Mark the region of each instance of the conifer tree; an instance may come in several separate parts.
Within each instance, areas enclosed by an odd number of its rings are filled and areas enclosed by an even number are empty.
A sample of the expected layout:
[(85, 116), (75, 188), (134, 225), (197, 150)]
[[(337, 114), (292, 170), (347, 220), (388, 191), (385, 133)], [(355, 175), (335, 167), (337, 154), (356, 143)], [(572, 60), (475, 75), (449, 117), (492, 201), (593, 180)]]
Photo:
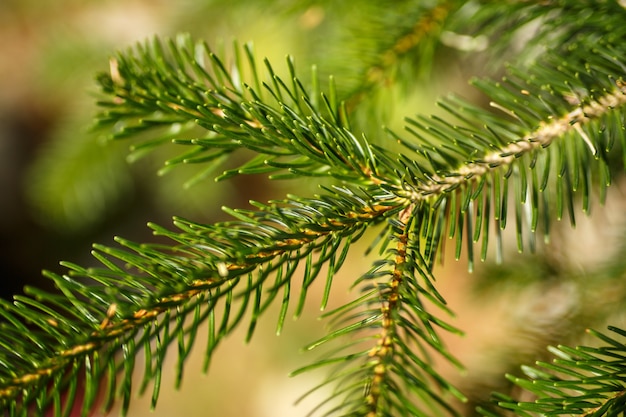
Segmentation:
[[(328, 376), (310, 391), (324, 389), (331, 394), (310, 413), (317, 415), (399, 416), (470, 415), (563, 415), (616, 416), (626, 412), (626, 328), (620, 327), (621, 302), (625, 299), (623, 248), (617, 248), (605, 267), (578, 277), (551, 258), (551, 240), (564, 217), (574, 226), (577, 217), (618, 190), (626, 159), (625, 105), (626, 101), (626, 3), (616, 0), (492, 1), (360, 1), (350, 3), (366, 16), (332, 55), (310, 51), (319, 61), (311, 69), (302, 69), (289, 57), (284, 75), (272, 61), (260, 59), (250, 44), (214, 50), (210, 42), (183, 35), (170, 39), (157, 37), (116, 54), (97, 79), (101, 92), (96, 126), (116, 141), (131, 141), (132, 153), (146, 153), (172, 143), (178, 152), (164, 163), (169, 170), (185, 164), (197, 167), (196, 180), (212, 176), (219, 181), (260, 173), (274, 180), (313, 179), (321, 185), (315, 194), (290, 194), (272, 201), (251, 201), (249, 208), (224, 208), (230, 220), (207, 224), (175, 216), (173, 226), (149, 224), (160, 243), (138, 243), (117, 237), (117, 246), (94, 245), (92, 254), (100, 266), (89, 268), (65, 261), (66, 274), (44, 272), (59, 291), (53, 292), (32, 288), (0, 305), (0, 407), (7, 416), (47, 415), (68, 416), (77, 404), (83, 414), (121, 402), (124, 414), (137, 391), (150, 396), (156, 408), (162, 383), (178, 384), (191, 347), (205, 349), (206, 371), (219, 343), (235, 329), (244, 326), (250, 339), (260, 318), (271, 306), (280, 305), (277, 326), (280, 332), (288, 314), (301, 315), (312, 284), (324, 281), (322, 308), (326, 307), (337, 275), (356, 242), (365, 238), (373, 261), (366, 273), (353, 279), (354, 300), (322, 314), (329, 322), (328, 334), (306, 346), (308, 350), (326, 349), (321, 358), (293, 371), (294, 376), (324, 367)], [(456, 386), (440, 367), (464, 368), (444, 344), (448, 333), (461, 334), (449, 317), (454, 310), (437, 289), (435, 267), (452, 245), (452, 253), (475, 270), (475, 261), (492, 259), (502, 264), (481, 270), (483, 289), (497, 285), (527, 285), (531, 280), (575, 283), (577, 296), (573, 322), (538, 358), (508, 358), (512, 367), (489, 398), (475, 394), (479, 387)], [(439, 100), (436, 115), (407, 117), (404, 131), (375, 127), (384, 104), (374, 98), (391, 82), (410, 90), (416, 78), (445, 67), (451, 60), (462, 61), (480, 77), (471, 82), (481, 95), (473, 102), (451, 95)], [(176, 350), (178, 381), (162, 381), (164, 357), (171, 346)], [(300, 2), (289, 11), (296, 14), (311, 7), (343, 8), (321, 0)], [(519, 266), (502, 254), (511, 247), (532, 254)], [(137, 369), (143, 370), (137, 387), (132, 381)], [(200, 325), (209, 329), (200, 341)], [(331, 25), (347, 23), (334, 16)], [(561, 298), (566, 286), (557, 286)]]

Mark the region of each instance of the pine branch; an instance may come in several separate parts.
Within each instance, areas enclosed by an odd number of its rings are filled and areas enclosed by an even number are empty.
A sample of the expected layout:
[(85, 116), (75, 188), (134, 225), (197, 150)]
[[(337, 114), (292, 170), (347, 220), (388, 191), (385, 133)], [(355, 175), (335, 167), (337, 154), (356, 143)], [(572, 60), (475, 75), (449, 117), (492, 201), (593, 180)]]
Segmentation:
[[(363, 60), (368, 61), (366, 57), (370, 58), (369, 62), (365, 62), (365, 68), (358, 78), (359, 82), (351, 91), (346, 92), (344, 100), (347, 104), (348, 111), (354, 110), (365, 97), (378, 87), (390, 84), (398, 77), (395, 73), (403, 59), (419, 57), (421, 66), (411, 66), (423, 69), (431, 64), (436, 48), (433, 44), (437, 41), (447, 18), (458, 6), (453, 1), (436, 3), (419, 7), (412, 3), (408, 8), (398, 7), (397, 2), (383, 6), (383, 8), (398, 8), (396, 12), (402, 20), (402, 24), (396, 21), (393, 25), (389, 25), (390, 21), (382, 10), (381, 15), (370, 13), (370, 19), (380, 19), (378, 30), (372, 31), (370, 27), (359, 22), (350, 39), (352, 44), (349, 50), (354, 56), (354, 60)], [(363, 39), (371, 40), (375, 47), (354, 47), (354, 38), (363, 43)], [(385, 38), (377, 37), (371, 39), (371, 33), (386, 33)]]
[[(376, 346), (368, 352), (372, 369), (372, 376), (366, 400), (369, 409), (368, 416), (391, 415), (404, 412), (408, 405), (416, 402), (411, 400), (412, 395), (427, 397), (426, 404), (434, 402), (433, 409), (441, 408), (452, 414), (456, 414), (455, 410), (431, 386), (440, 387), (444, 393), (452, 393), (463, 401), (464, 396), (440, 376), (432, 366), (426, 346), (430, 345), (433, 349), (455, 365), (462, 367), (446, 350), (434, 328), (440, 327), (448, 331), (459, 333), (456, 329), (430, 314), (420, 295), (424, 296), (446, 312), (444, 301), (431, 284), (430, 273), (420, 256), (419, 245), (414, 244), (420, 240), (414, 236), (409, 237), (414, 206), (410, 206), (399, 215), (397, 227), (406, 222), (405, 229), (395, 230), (393, 240), (397, 241), (394, 253), (393, 269), (387, 282), (378, 285), (381, 313), (380, 329)], [(422, 287), (415, 279), (416, 273), (426, 281), (428, 288)], [(412, 380), (415, 386), (411, 386), (404, 392), (402, 381)]]
[(433, 351), (456, 366), (461, 366), (449, 353), (438, 334), (438, 329), (456, 333), (460, 332), (430, 312), (431, 307), (450, 314), (444, 300), (433, 286), (429, 267), (422, 255), (420, 228), (429, 212), (427, 208), (411, 205), (406, 208), (391, 222), (385, 242), (395, 242), (395, 246), (386, 250), (386, 257), (376, 262), (370, 271), (356, 282), (362, 286), (363, 296), (351, 303), (325, 314), (337, 326), (335, 330), (306, 348), (310, 350), (334, 341), (340, 346), (316, 362), (293, 372), (298, 374), (318, 367), (332, 365), (337, 368), (317, 389), (332, 383), (339, 388), (313, 411), (320, 411), (323, 406), (333, 407), (323, 415), (339, 412), (343, 415), (396, 415), (410, 409), (415, 415), (428, 415), (430, 411), (457, 414), (448, 402), (448, 393), (464, 401), (464, 396), (435, 371), (431, 356)]
[(593, 177), (598, 181), (601, 201), (611, 180), (608, 165), (608, 155), (619, 138), (623, 154), (625, 89), (622, 79), (624, 72), (616, 46), (597, 42), (590, 52), (581, 45), (573, 50), (567, 63), (550, 57), (527, 70), (524, 79), (522, 69), (511, 68), (501, 84), (478, 80), (477, 85), (491, 97), (492, 106), (504, 113), (504, 118), (454, 99), (445, 100), (440, 104), (463, 124), (456, 125), (437, 117), (408, 119), (407, 131), (418, 141), (409, 141), (392, 132), (392, 137), (416, 153), (398, 160), (396, 171), (403, 172), (405, 196), (414, 202), (427, 201), (452, 215), (449, 237), (457, 236), (456, 258), (460, 256), (463, 234), (461, 227), (466, 227), (468, 252), (471, 270), (473, 261), (472, 243), (482, 238), (481, 260), (486, 258), (489, 217), (496, 219), (497, 258), (501, 258), (501, 241), (500, 230), (506, 227), (510, 190), (515, 190), (514, 209), (519, 251), (523, 250), (524, 223), (530, 228), (529, 245), (533, 249), (536, 230), (543, 225), (545, 239), (549, 237), (551, 212), (560, 220), (566, 209), (574, 225), (574, 196), (578, 191), (582, 196), (582, 208), (586, 213), (590, 210)]
[[(178, 242), (175, 246), (139, 245), (118, 238), (125, 250), (96, 245), (94, 255), (106, 268), (86, 269), (69, 263), (70, 275), (48, 273), (64, 296), (27, 288), (28, 297), (17, 297), (15, 305), (3, 302), (0, 314), (7, 320), (2, 325), (0, 361), (3, 365), (0, 389), (0, 405), (17, 415), (35, 400), (41, 409), (52, 401), (60, 412), (59, 393), (66, 384), (75, 392), (79, 371), (87, 384), (83, 410), (92, 408), (99, 380), (106, 379), (110, 385), (104, 403), (110, 405), (114, 397), (117, 370), (124, 371), (120, 387), (130, 387), (135, 354), (143, 348), (148, 362), (142, 384), (142, 392), (152, 380), (160, 381), (161, 366), (167, 347), (176, 342), (179, 346), (179, 377), (200, 323), (209, 319), (211, 331), (206, 351), (207, 363), (216, 344), (238, 324), (247, 310), (252, 311), (248, 337), (252, 335), (257, 318), (281, 291), (285, 291), (279, 327), (283, 324), (289, 301), (290, 284), (297, 264), (304, 259), (310, 266), (305, 273), (297, 314), (302, 310), (307, 290), (324, 264), (328, 264), (331, 276), (340, 268), (347, 250), (370, 224), (379, 222), (402, 208), (402, 201), (387, 193), (339, 189), (317, 199), (293, 199), (267, 206), (258, 204), (260, 211), (230, 211), (240, 220), (207, 226), (181, 220), (174, 222), (184, 232), (175, 233), (153, 225), (156, 234), (166, 236)], [(215, 326), (215, 309), (219, 303), (226, 311), (222, 324)], [(239, 311), (233, 316), (228, 315), (233, 299), (243, 297)], [(128, 405), (130, 390), (122, 389), (125, 410)], [(13, 340), (15, 333), (27, 332), (28, 339)], [(159, 383), (153, 387), (153, 404), (158, 396)], [(125, 353), (120, 359), (113, 356), (121, 348)], [(70, 410), (73, 399), (69, 399), (63, 410)], [(125, 270), (116, 265), (119, 260), (128, 266)], [(336, 256), (343, 241), (343, 256)], [(271, 274), (275, 275), (273, 283), (265, 282)], [(154, 338), (160, 341), (154, 348), (150, 343)], [(186, 316), (193, 316), (191, 323), (185, 324)], [(172, 319), (176, 324), (172, 330), (169, 324)], [(23, 322), (35, 327), (29, 330)], [(69, 382), (64, 379), (69, 371)]]
[[(564, 346), (549, 349), (556, 358), (551, 362), (538, 362), (535, 368), (526, 366), (522, 368), (527, 378), (519, 378), (509, 374), (507, 378), (537, 398), (533, 401), (518, 402), (502, 394), (498, 395), (498, 404), (503, 408), (515, 411), (519, 415), (534, 415), (538, 413), (545, 416), (578, 415), (593, 417), (622, 415), (626, 398), (626, 388), (623, 382), (623, 375), (626, 370), (626, 345), (610, 336), (594, 331), (589, 332), (605, 343), (602, 347), (581, 346), (574, 348)], [(613, 327), (609, 329), (620, 336), (626, 336), (626, 331)], [(484, 416), (495, 416), (492, 412), (482, 409)]]
[[(241, 174), (265, 173), (274, 178), (331, 177), (341, 182), (314, 198), (290, 197), (266, 204), (254, 203), (256, 210), (229, 210), (236, 220), (206, 225), (176, 218), (177, 233), (152, 224), (155, 233), (176, 243), (139, 245), (119, 238), (122, 249), (96, 245), (93, 254), (103, 267), (87, 269), (67, 263), (68, 275), (48, 274), (63, 295), (32, 289), (13, 303), (0, 303), (0, 406), (13, 415), (26, 415), (30, 406), (41, 412), (51, 404), (56, 414), (69, 414), (80, 380), (86, 383), (83, 414), (93, 407), (101, 381), (106, 381), (105, 407), (121, 392), (124, 413), (128, 408), (136, 354), (144, 349), (146, 361), (140, 392), (153, 382), (152, 403), (157, 401), (166, 347), (178, 344), (178, 382), (200, 324), (207, 321), (210, 333), (205, 356), (208, 364), (215, 346), (250, 313), (247, 338), (252, 336), (258, 318), (282, 291), (279, 332), (288, 309), (296, 266), (305, 263), (302, 290), (295, 311), (301, 313), (310, 286), (327, 264), (325, 305), (333, 276), (344, 262), (348, 249), (369, 227), (385, 223), (379, 260), (357, 282), (364, 295), (326, 315), (334, 320), (335, 329), (308, 348), (349, 340), (328, 356), (296, 373), (327, 365), (339, 365), (326, 382), (338, 387), (321, 407), (348, 415), (455, 414), (449, 396), (465, 399), (432, 365), (431, 352), (457, 364), (442, 342), (438, 331), (458, 332), (434, 313), (450, 313), (432, 282), (433, 264), (442, 255), (445, 238), (454, 238), (457, 259), (465, 245), (472, 268), (474, 244), (482, 239), (481, 259), (486, 257), (491, 220), (495, 220), (497, 252), (502, 253), (501, 231), (513, 216), (520, 250), (524, 249), (524, 229), (529, 227), (531, 250), (541, 218), (546, 239), (552, 211), (559, 220), (567, 209), (573, 224), (575, 196), (580, 192), (583, 210), (588, 212), (594, 184), (599, 184), (601, 196), (611, 181), (607, 158), (619, 141), (626, 161), (624, 110), (626, 97), (623, 37), (598, 35), (626, 31), (610, 24), (607, 31), (581, 31), (593, 18), (578, 26), (575, 13), (588, 12), (591, 3), (555, 2), (548, 8), (522, 3), (515, 12), (532, 6), (533, 14), (510, 24), (520, 26), (556, 10), (565, 23), (556, 37), (542, 31), (536, 38), (565, 41), (554, 53), (543, 54), (532, 64), (510, 67), (503, 82), (476, 81), (502, 116), (452, 99), (440, 103), (461, 125), (437, 117), (408, 119), (409, 140), (390, 133), (413, 154), (397, 154), (383, 145), (374, 145), (351, 128), (347, 112), (331, 82), (328, 93), (321, 93), (314, 73), (310, 91), (298, 80), (292, 59), (288, 61), (289, 80), (285, 83), (266, 60), (267, 81), (263, 81), (250, 48), (235, 49), (229, 66), (203, 43), (195, 44), (188, 38), (143, 44), (111, 61), (110, 73), (99, 76), (105, 96), (100, 124), (115, 128), (114, 138), (145, 135), (149, 138), (134, 148), (139, 154), (170, 141), (192, 149), (167, 163), (202, 163), (213, 169), (237, 152), (246, 149), (254, 155), (239, 167), (225, 171), (218, 180)], [(623, 359), (624, 345), (600, 336), (615, 348), (575, 352), (560, 348), (565, 362), (544, 368), (576, 377), (573, 382), (533, 370), (540, 378), (538, 393), (558, 396), (528, 405), (506, 400), (501, 405), (519, 411), (601, 415), (622, 409), (621, 367), (598, 356)], [(415, 48), (419, 40), (437, 31), (450, 2), (432, 8), (410, 33), (393, 42), (394, 58)], [(601, 2), (604, 11), (614, 11), (611, 22), (622, 24), (623, 10), (615, 3)], [(580, 399), (571, 400), (570, 390), (583, 392)], [(65, 388), (70, 394), (64, 401), (60, 393)], [(373, 83), (365, 76), (364, 87)]]
[[(598, 151), (593, 141), (583, 130), (584, 126), (605, 116), (610, 112), (626, 104), (626, 85), (618, 80), (615, 90), (609, 92), (586, 105), (577, 108), (558, 119), (540, 123), (540, 127), (517, 141), (512, 142), (498, 150), (487, 153), (479, 160), (468, 162), (457, 170), (443, 175), (434, 174), (431, 179), (424, 184), (419, 186), (417, 191), (411, 195), (413, 201), (417, 201), (447, 192), (470, 180), (487, 175), (491, 171), (509, 165), (524, 155), (547, 147), (555, 140), (574, 132), (584, 141), (593, 155), (597, 155)], [(492, 106), (516, 117), (514, 112), (492, 101)], [(523, 95), (530, 94), (525, 89), (519, 92)]]
[[(250, 46), (244, 47), (245, 61), (239, 55), (239, 50), (235, 49), (236, 62), (231, 70), (203, 43), (194, 45), (188, 37), (180, 37), (176, 43), (169, 41), (166, 49), (158, 40), (142, 45), (112, 61), (110, 74), (99, 75), (105, 93), (115, 97), (112, 101), (104, 101), (100, 104), (111, 109), (100, 116), (100, 125), (116, 124), (118, 131), (113, 138), (121, 138), (151, 130), (160, 126), (197, 124), (208, 132), (205, 136), (190, 139), (177, 137), (176, 130), (146, 141), (134, 148), (138, 151), (144, 151), (173, 139), (175, 143), (193, 147), (190, 151), (167, 162), (168, 166), (179, 163), (221, 163), (234, 151), (246, 148), (256, 152), (255, 157), (239, 167), (225, 172), (218, 179), (228, 178), (238, 174), (269, 173), (274, 178), (293, 178), (301, 176), (329, 176), (353, 182), (379, 182), (382, 174), (377, 172), (376, 159), (364, 137), (359, 138), (350, 132), (344, 108), (336, 102), (336, 94), (331, 83), (328, 97), (315, 88), (310, 96), (296, 76), (293, 60), (288, 59), (291, 85), (287, 85), (275, 73), (269, 62), (264, 61), (270, 80), (262, 83)], [(245, 74), (250, 74), (250, 84), (238, 80)], [(315, 103), (322, 98), (321, 108)]]

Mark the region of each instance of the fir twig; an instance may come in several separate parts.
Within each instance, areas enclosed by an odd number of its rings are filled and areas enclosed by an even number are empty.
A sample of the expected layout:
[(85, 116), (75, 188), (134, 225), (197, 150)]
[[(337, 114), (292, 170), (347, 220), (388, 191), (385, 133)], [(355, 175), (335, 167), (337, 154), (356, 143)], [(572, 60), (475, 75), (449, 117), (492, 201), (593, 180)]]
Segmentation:
[[(136, 355), (143, 349), (146, 359), (141, 391), (153, 381), (152, 405), (157, 401), (165, 352), (170, 345), (178, 344), (177, 384), (201, 323), (208, 323), (209, 335), (205, 355), (207, 367), (217, 344), (249, 315), (247, 339), (252, 336), (259, 316), (282, 294), (279, 332), (292, 297), (290, 290), (298, 264), (305, 264), (296, 315), (302, 311), (310, 287), (325, 265), (328, 269), (323, 305), (351, 246), (371, 227), (383, 224), (379, 258), (354, 284), (363, 290), (357, 299), (326, 314), (334, 327), (308, 349), (338, 341), (340, 348), (296, 373), (331, 364), (338, 367), (320, 387), (332, 382), (338, 388), (315, 410), (364, 416), (457, 414), (449, 399), (466, 397), (437, 372), (430, 357), (434, 353), (459, 366), (443, 343), (438, 331), (459, 332), (438, 316), (450, 311), (432, 281), (434, 260), (442, 257), (444, 241), (454, 239), (455, 258), (460, 258), (464, 245), (472, 268), (475, 243), (482, 239), (481, 258), (486, 259), (489, 238), (495, 237), (498, 257), (502, 252), (502, 229), (513, 219), (520, 251), (524, 249), (527, 227), (532, 249), (537, 231), (549, 237), (550, 215), (561, 219), (567, 211), (573, 224), (577, 194), (587, 212), (596, 183), (602, 199), (611, 180), (608, 154), (621, 145), (622, 159), (626, 160), (624, 109), (626, 103), (623, 7), (619, 2), (599, 1), (602, 12), (611, 13), (600, 20), (590, 12), (595, 3), (562, 1), (545, 4), (515, 3), (503, 27), (518, 29), (535, 19), (560, 16), (556, 23), (548, 19), (534, 39), (561, 43), (551, 51), (536, 52), (537, 60), (509, 67), (502, 82), (476, 81), (476, 85), (487, 94), (496, 113), (451, 98), (440, 103), (458, 123), (436, 116), (407, 119), (408, 139), (390, 131), (390, 135), (410, 152), (397, 153), (383, 144), (374, 144), (351, 127), (345, 103), (339, 103), (333, 82), (324, 93), (314, 77), (311, 90), (298, 79), (292, 58), (287, 59), (287, 77), (280, 78), (268, 60), (260, 72), (251, 47), (235, 48), (232, 57), (219, 57), (204, 43), (193, 43), (189, 37), (141, 44), (111, 60), (109, 72), (99, 77), (104, 96), (99, 124), (113, 128), (113, 139), (144, 135), (144, 141), (133, 146), (136, 156), (172, 141), (188, 150), (165, 164), (205, 164), (212, 170), (243, 149), (253, 156), (216, 178), (262, 173), (274, 178), (327, 177), (337, 182), (312, 198), (292, 196), (265, 204), (253, 202), (254, 210), (226, 210), (235, 220), (207, 225), (176, 218), (177, 232), (153, 225), (154, 233), (169, 238), (174, 243), (142, 245), (118, 238), (121, 248), (95, 245), (93, 255), (103, 266), (89, 269), (65, 262), (68, 275), (48, 274), (62, 295), (28, 288), (26, 296), (0, 304), (0, 405), (12, 415), (26, 415), (33, 406), (40, 415), (51, 404), (56, 415), (69, 414), (81, 379), (85, 384), (83, 415), (94, 406), (101, 381), (107, 381), (105, 406), (121, 395), (123, 412), (128, 411)], [(623, 343), (598, 333), (608, 348), (554, 348), (558, 361), (525, 369), (534, 382), (511, 378), (540, 397), (536, 402), (520, 402), (501, 396), (500, 405), (519, 413), (616, 415), (624, 411)], [(377, 69), (389, 70), (397, 60), (436, 33), (460, 3), (442, 2), (420, 11), (418, 24), (392, 42), (360, 84), (365, 91), (378, 82)], [(489, 5), (477, 4), (488, 9), (480, 23), (485, 28), (492, 24)], [(65, 388), (70, 394), (64, 402), (59, 393)]]

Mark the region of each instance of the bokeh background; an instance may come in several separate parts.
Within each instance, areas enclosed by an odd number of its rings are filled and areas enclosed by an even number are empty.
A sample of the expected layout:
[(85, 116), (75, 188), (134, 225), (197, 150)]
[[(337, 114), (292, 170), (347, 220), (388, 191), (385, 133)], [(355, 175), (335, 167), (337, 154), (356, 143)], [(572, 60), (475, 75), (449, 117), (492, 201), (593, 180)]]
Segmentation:
[[(244, 207), (250, 199), (265, 201), (293, 190), (293, 184), (271, 183), (263, 178), (249, 177), (215, 185), (210, 179), (185, 189), (184, 185), (194, 171), (181, 168), (160, 177), (157, 173), (167, 155), (158, 152), (131, 164), (126, 160), (128, 143), (104, 143), (102, 132), (90, 130), (98, 91), (94, 79), (97, 72), (106, 70), (113, 53), (154, 36), (174, 36), (183, 31), (219, 47), (229, 48), (233, 41), (253, 41), (258, 58), (266, 57), (282, 72), (286, 54), (294, 55), (299, 69), (317, 62), (322, 73), (335, 71), (349, 83), (361, 64), (351, 61), (350, 28), (368, 15), (367, 1), (351, 2), (235, 1), (187, 0), (178, 2), (149, 0), (1, 0), (0, 5), (0, 293), (4, 299), (21, 292), (24, 285), (50, 286), (41, 276), (42, 268), (61, 272), (60, 259), (91, 266), (90, 245), (94, 242), (111, 244), (114, 235), (137, 241), (149, 241), (148, 220), (167, 226), (174, 215), (210, 222), (224, 218), (220, 206)], [(609, 258), (620, 253), (624, 222), (623, 186), (617, 181), (605, 209), (597, 209), (594, 223), (579, 217), (577, 231), (557, 229), (549, 253), (532, 257), (509, 254), (513, 267), (507, 270), (493, 266), (482, 266), (470, 277), (463, 262), (455, 263), (449, 255), (445, 269), (436, 273), (441, 290), (458, 316), (450, 321), (467, 331), (466, 338), (450, 338), (451, 349), (467, 366), (467, 372), (445, 371), (478, 402), (493, 389), (507, 384), (498, 376), (517, 367), (517, 361), (539, 356), (547, 344), (570, 335), (594, 315), (585, 303), (604, 299), (606, 309), (620, 301), (624, 286), (608, 279), (590, 289), (584, 278), (603, 272)], [(299, 349), (323, 333), (324, 322), (319, 321), (319, 296), (314, 293), (302, 318), (288, 322), (280, 338), (274, 335), (276, 311), (268, 311), (249, 346), (243, 343), (245, 328), (220, 345), (207, 376), (201, 372), (203, 347), (201, 339), (187, 364), (181, 389), (173, 390), (175, 353), (169, 356), (157, 410), (150, 412), (149, 395), (134, 400), (129, 416), (227, 416), (274, 417), (304, 415), (318, 399), (310, 397), (294, 408), (294, 401), (318, 381), (316, 373), (290, 378), (287, 373), (313, 360), (316, 354), (303, 354)], [(477, 94), (467, 86), (468, 75), (490, 72), (476, 59), (455, 63), (447, 60), (444, 69), (418, 76), (408, 92), (405, 84), (381, 86), (366, 105), (379, 107), (378, 117), (362, 123), (370, 138), (383, 141), (382, 123), (401, 132), (403, 116), (440, 111), (431, 105), (440, 94), (452, 91), (470, 98)], [(352, 281), (369, 268), (360, 248), (354, 248), (332, 294), (331, 307), (355, 295), (348, 290)], [(317, 183), (298, 183), (298, 193), (315, 193)], [(612, 315), (612, 324), (621, 324), (624, 317)]]

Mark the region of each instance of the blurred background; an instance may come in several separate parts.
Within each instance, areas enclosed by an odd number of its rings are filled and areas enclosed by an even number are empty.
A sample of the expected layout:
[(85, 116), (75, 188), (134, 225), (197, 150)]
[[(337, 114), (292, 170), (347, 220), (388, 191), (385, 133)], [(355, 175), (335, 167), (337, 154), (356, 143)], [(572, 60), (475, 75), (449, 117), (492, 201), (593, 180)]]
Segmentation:
[[(355, 35), (354, 28), (373, 15), (368, 2), (294, 1), (128, 0), (0, 0), (0, 295), (8, 299), (28, 285), (50, 288), (40, 270), (64, 271), (57, 263), (63, 259), (87, 266), (94, 263), (89, 253), (92, 242), (111, 244), (114, 235), (145, 243), (151, 239), (146, 223), (150, 221), (168, 226), (174, 214), (206, 223), (222, 219), (221, 206), (244, 207), (250, 199), (263, 201), (284, 196), (294, 186), (251, 177), (216, 184), (209, 179), (186, 189), (183, 185), (194, 172), (182, 167), (162, 176), (156, 175), (167, 155), (158, 152), (131, 164), (127, 161), (128, 143), (105, 143), (104, 132), (90, 130), (96, 110), (96, 72), (108, 70), (109, 60), (117, 52), (153, 36), (173, 36), (183, 31), (214, 46), (229, 48), (235, 39), (242, 43), (253, 40), (258, 59), (266, 57), (283, 73), (286, 54), (295, 55), (297, 66), (304, 70), (316, 62), (322, 74), (334, 73), (349, 86), (368, 65), (365, 55), (353, 56), (367, 49), (368, 40)], [(587, 299), (607, 300), (606, 309), (622, 300), (623, 286), (612, 279), (623, 275), (624, 263), (611, 263), (612, 276), (606, 272), (607, 254), (620, 258), (624, 209), (623, 188), (620, 182), (593, 224), (580, 217), (575, 233), (567, 228), (554, 234), (550, 253), (536, 256), (510, 254), (511, 266), (507, 269), (487, 264), (469, 277), (464, 263), (447, 259), (446, 269), (436, 273), (441, 290), (458, 317), (451, 322), (467, 332), (465, 339), (451, 338), (451, 350), (469, 366), (462, 376), (450, 369), (450, 378), (473, 395), (472, 401), (480, 402), (495, 388), (506, 384), (498, 375), (516, 368), (519, 361), (533, 358), (556, 339), (571, 334), (591, 320)], [(320, 297), (314, 295), (300, 321), (288, 323), (279, 339), (274, 334), (276, 311), (268, 311), (250, 345), (243, 345), (244, 329), (232, 335), (218, 350), (208, 375), (202, 374), (202, 340), (190, 358), (180, 391), (173, 390), (173, 362), (167, 365), (157, 410), (151, 413), (148, 394), (132, 402), (129, 416), (248, 416), (252, 417), (304, 415), (318, 400), (312, 397), (293, 409), (294, 401), (318, 381), (315, 373), (288, 379), (286, 374), (314, 358), (300, 354), (300, 348), (323, 333), (323, 322), (318, 321)], [(449, 61), (457, 51), (445, 48), (435, 59), (446, 64), (435, 72), (415, 73), (411, 85), (387, 83), (372, 91), (363, 108), (377, 108), (376, 117), (354, 118), (373, 140), (383, 140), (382, 124), (401, 132), (404, 116), (440, 112), (432, 104), (440, 94), (452, 91), (471, 98), (477, 94), (466, 85), (469, 76), (489, 72), (479, 60)], [(330, 308), (355, 295), (347, 291), (352, 281), (370, 267), (356, 247), (333, 293)], [(315, 194), (317, 183), (298, 183), (298, 193)], [(588, 286), (586, 279), (595, 274), (604, 277), (603, 285)], [(621, 315), (612, 322), (620, 325)]]

